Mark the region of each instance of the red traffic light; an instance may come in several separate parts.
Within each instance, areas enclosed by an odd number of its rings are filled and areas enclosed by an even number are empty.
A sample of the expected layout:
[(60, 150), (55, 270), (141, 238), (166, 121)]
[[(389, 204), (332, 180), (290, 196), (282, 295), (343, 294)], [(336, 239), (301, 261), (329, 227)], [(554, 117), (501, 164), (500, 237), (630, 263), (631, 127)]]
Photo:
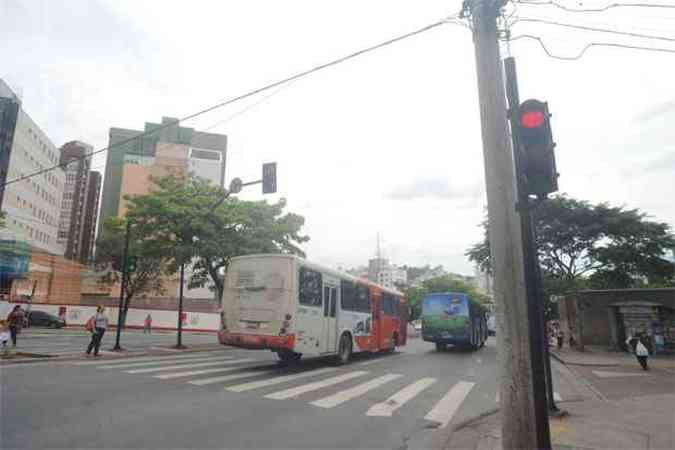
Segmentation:
[(521, 114), (520, 121), (521, 126), (525, 128), (539, 128), (545, 123), (546, 117), (544, 111), (535, 110), (530, 111), (526, 111)]

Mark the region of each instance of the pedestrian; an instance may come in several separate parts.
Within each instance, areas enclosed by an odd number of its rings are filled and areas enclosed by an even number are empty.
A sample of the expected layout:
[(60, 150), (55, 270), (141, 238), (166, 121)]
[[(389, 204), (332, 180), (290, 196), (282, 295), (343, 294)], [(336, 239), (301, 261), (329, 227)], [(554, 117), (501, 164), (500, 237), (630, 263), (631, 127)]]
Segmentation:
[(559, 329), (556, 336), (557, 340), (557, 346), (558, 350), (561, 350), (563, 346), (564, 342), (564, 332), (561, 330), (563, 329)]
[(152, 317), (150, 313), (149, 312), (144, 321), (144, 334), (146, 333), (151, 334), (152, 322)]
[(639, 337), (635, 338), (630, 337), (626, 340), (626, 344), (631, 348), (633, 344), (633, 340), (635, 343), (634, 352), (638, 361), (641, 366), (645, 371), (649, 370), (647, 362), (649, 354), (649, 352), (647, 348), (642, 341), (642, 338)]
[(3, 354), (7, 354), (8, 348), (7, 346), (10, 339), (10, 335), (9, 328), (6, 320), (0, 320), (0, 344), (2, 345), (3, 353)]
[(24, 323), (24, 311), (22, 310), (20, 305), (15, 305), (14, 309), (10, 313), (7, 318), (10, 333), (13, 347), (16, 347), (17, 341), (17, 337)]
[(107, 328), (108, 324), (108, 318), (105, 312), (105, 307), (100, 304), (97, 308), (97, 312), (93, 318), (94, 332), (92, 333), (92, 337), (91, 341), (88, 346), (86, 353), (88, 356), (91, 352), (93, 348), (94, 351), (94, 356), (98, 357), (102, 338)]

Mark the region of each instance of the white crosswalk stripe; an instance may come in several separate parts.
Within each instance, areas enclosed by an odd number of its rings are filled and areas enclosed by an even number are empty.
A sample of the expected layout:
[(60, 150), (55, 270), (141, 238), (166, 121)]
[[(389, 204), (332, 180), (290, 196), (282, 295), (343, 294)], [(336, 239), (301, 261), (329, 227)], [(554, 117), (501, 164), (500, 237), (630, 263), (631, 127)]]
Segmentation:
[(324, 408), (332, 408), (362, 395), (373, 389), (374, 389), (403, 376), (399, 374), (386, 374), (386, 375), (370, 380), (366, 382), (324, 398), (311, 402), (312, 405)]
[(295, 374), (285, 375), (270, 379), (251, 382), (237, 385), (225, 388), (227, 390), (233, 392), (242, 392), (283, 383), (294, 380), (308, 377), (337, 370), (336, 368), (325, 368), (323, 369), (313, 370)]
[(118, 362), (97, 366), (100, 369), (123, 369), (148, 366), (158, 365), (162, 364), (191, 363), (207, 362), (210, 361), (232, 359), (232, 356), (221, 356), (217, 357), (215, 356), (205, 357), (198, 357), (177, 359), (169, 358), (171, 359), (139, 362), (125, 362), (127, 363)]
[(362, 376), (368, 373), (367, 371), (353, 371), (340, 375), (323, 380), (280, 391), (266, 395), (265, 398), (276, 399), (278, 400), (296, 397), (302, 394), (330, 386)]
[[(227, 372), (241, 369), (241, 367), (219, 367), (217, 368), (206, 369), (200, 370), (179, 372), (166, 374), (156, 375), (152, 377), (162, 379), (171, 379), (199, 375), (214, 373)], [(228, 364), (251, 362), (255, 361), (255, 359), (247, 358), (243, 358), (243, 359), (228, 361)]]
[(184, 364), (168, 366), (164, 366), (129, 370), (124, 372), (131, 374), (148, 373), (161, 371), (181, 369), (194, 368), (215, 366), (219, 365), (236, 364), (240, 361), (238, 360), (219, 359), (219, 360), (207, 362), (197, 363)]
[(374, 405), (367, 411), (366, 415), (370, 416), (391, 417), (394, 411), (395, 411), (430, 386), (436, 382), (435, 378), (426, 377), (416, 381), (397, 392), (383, 402)]
[[(224, 383), (230, 381), (241, 379), (257, 377), (258, 376), (271, 375), (275, 373), (275, 372), (271, 370), (269, 371), (256, 370), (252, 371), (247, 371), (239, 373), (223, 376), (188, 381), (188, 384), (196, 385), (197, 386), (201, 386), (218, 383)], [(275, 366), (270, 366), (268, 367), (272, 368)]]
[(476, 383), (460, 381), (456, 383), (425, 417), (424, 419), (440, 423), (439, 428), (444, 428), (450, 422), (464, 400), (468, 395)]
[[(215, 351), (211, 352), (198, 352), (182, 355), (167, 355), (147, 357), (122, 357), (118, 360), (112, 361), (105, 361), (106, 364), (123, 364), (133, 362), (158, 361), (188, 359), (209, 356), (225, 355), (225, 352), (221, 351)], [(73, 363), (74, 365), (81, 366), (102, 364), (102, 361), (97, 360), (95, 361), (86, 361)]]

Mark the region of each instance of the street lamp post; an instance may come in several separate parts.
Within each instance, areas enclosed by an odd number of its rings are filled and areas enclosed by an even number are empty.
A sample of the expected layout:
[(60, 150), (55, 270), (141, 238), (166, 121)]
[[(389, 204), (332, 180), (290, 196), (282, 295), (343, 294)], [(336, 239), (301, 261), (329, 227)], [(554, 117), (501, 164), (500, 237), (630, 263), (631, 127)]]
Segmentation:
[(186, 348), (182, 343), (182, 333), (183, 311), (183, 302), (184, 280), (184, 272), (185, 264), (182, 260), (180, 267), (180, 279), (179, 296), (178, 313), (177, 336), (177, 342), (175, 348), (178, 349), (182, 349)]

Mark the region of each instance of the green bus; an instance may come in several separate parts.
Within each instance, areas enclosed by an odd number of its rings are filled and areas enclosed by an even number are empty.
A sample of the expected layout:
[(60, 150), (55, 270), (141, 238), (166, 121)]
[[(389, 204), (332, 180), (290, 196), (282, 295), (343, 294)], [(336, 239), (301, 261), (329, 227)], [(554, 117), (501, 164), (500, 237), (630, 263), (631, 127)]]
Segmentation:
[(448, 345), (475, 350), (484, 346), (488, 336), (487, 318), (488, 312), (487, 308), (474, 300), (464, 293), (445, 292), (447, 293), (432, 293), (425, 296), (422, 303), (422, 336), (424, 341), (435, 342), (437, 351), (444, 351)]

